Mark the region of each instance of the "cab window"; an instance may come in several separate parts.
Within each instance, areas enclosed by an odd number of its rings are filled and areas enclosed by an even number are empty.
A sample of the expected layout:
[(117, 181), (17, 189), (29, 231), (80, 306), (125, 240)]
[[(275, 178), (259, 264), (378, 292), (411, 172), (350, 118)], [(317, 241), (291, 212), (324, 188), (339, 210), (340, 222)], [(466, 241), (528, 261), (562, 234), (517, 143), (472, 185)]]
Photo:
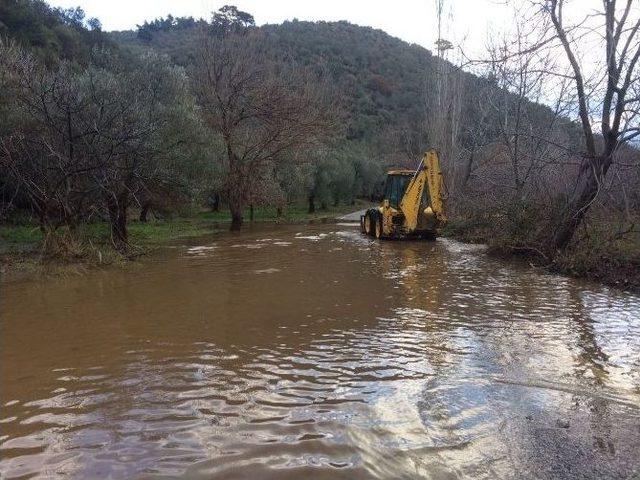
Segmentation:
[(389, 200), (390, 206), (394, 208), (398, 208), (404, 194), (407, 186), (412, 176), (394, 175), (389, 175), (386, 182), (384, 198)]

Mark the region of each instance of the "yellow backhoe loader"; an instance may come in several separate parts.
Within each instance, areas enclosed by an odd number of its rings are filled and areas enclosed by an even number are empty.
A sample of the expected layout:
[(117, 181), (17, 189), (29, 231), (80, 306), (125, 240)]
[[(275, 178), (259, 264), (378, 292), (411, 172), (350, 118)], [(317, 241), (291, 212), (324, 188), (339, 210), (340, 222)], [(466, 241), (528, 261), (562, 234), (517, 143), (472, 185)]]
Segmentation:
[(370, 209), (361, 217), (361, 229), (363, 233), (379, 239), (412, 237), (435, 238), (447, 221), (443, 203), (443, 179), (437, 152), (429, 149), (425, 154), (418, 167), (415, 171), (402, 169), (390, 170), (387, 175), (383, 199), (379, 207)]

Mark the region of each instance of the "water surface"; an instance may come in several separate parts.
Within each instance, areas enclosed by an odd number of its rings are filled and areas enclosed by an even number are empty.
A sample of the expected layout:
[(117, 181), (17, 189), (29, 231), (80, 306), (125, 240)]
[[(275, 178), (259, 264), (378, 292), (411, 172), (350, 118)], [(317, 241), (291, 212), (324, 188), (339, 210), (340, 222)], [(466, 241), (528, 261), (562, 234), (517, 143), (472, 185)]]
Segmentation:
[(78, 276), (1, 285), (0, 478), (58, 477), (89, 478), (380, 478), (628, 478), (640, 469), (640, 297), (558, 276), (542, 274), (528, 266), (491, 259), (478, 247), (445, 240), (434, 242), (374, 242), (347, 225), (264, 227), (237, 234), (224, 234), (174, 246), (123, 271), (113, 268)]

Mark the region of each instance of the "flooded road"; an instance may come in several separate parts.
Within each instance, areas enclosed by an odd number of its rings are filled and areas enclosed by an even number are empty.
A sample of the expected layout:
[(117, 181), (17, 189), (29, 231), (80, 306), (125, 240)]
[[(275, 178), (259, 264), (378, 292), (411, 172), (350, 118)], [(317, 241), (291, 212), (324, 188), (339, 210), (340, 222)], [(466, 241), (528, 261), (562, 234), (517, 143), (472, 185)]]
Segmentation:
[(542, 275), (528, 267), (489, 258), (477, 247), (444, 240), (433, 242), (376, 242), (361, 236), (352, 226), (265, 226), (236, 235), (226, 234), (174, 246), (123, 271), (113, 268), (82, 276), (1, 285), (0, 477), (145, 478), (249, 478), (405, 479), (511, 478), (630, 478), (640, 470), (640, 297), (558, 276)]

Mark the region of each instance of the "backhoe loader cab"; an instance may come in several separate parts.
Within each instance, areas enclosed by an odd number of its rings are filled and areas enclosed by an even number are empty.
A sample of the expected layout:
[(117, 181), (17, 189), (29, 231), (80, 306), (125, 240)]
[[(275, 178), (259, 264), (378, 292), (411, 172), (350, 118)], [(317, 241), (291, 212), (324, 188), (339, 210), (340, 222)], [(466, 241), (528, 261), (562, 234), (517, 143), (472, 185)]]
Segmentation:
[(416, 171), (401, 169), (397, 170), (392, 170), (388, 171), (383, 194), (383, 199), (388, 199), (392, 207), (398, 208), (406, 190), (408, 184)]
[(379, 207), (370, 209), (361, 217), (361, 229), (363, 233), (378, 238), (391, 238), (414, 237), (434, 238), (438, 235), (446, 220), (442, 198), (443, 190), (443, 181), (438, 156), (436, 150), (429, 150), (424, 156), (416, 170), (397, 169), (388, 171), (382, 203)]

